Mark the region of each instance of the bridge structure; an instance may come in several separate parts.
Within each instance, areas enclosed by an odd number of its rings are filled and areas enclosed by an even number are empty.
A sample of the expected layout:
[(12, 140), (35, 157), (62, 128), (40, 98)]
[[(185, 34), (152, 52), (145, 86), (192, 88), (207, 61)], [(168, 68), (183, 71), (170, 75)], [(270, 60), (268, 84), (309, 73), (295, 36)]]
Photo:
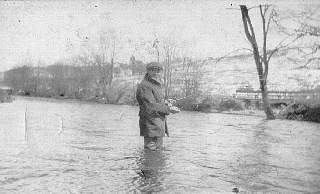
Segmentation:
[[(299, 99), (306, 99), (319, 100), (320, 102), (320, 91), (309, 90), (301, 91), (282, 91), (270, 90), (272, 91), (268, 91), (268, 95), (270, 104), (273, 105), (279, 105), (284, 104), (282, 105), (287, 105), (294, 102)], [(233, 96), (236, 98), (245, 101), (246, 103), (255, 104), (261, 104), (262, 102), (262, 98), (261, 91), (259, 90), (237, 89), (239, 90), (236, 90), (236, 94)]]

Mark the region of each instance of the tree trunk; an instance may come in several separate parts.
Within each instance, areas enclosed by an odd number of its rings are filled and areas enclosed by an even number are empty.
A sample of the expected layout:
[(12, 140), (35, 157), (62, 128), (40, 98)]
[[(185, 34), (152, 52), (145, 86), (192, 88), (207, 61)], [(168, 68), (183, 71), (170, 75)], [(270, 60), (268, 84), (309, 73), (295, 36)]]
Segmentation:
[(268, 91), (266, 85), (263, 88), (261, 85), (261, 90), (263, 105), (264, 111), (266, 115), (267, 119), (271, 120), (274, 119), (275, 119), (275, 117), (271, 109), (268, 96)]
[(169, 87), (168, 89), (169, 85), (169, 62), (168, 57), (165, 61), (164, 74), (164, 84), (165, 96), (166, 100), (169, 96)]
[(114, 60), (112, 57), (109, 71), (109, 76), (108, 74), (109, 77), (109, 81), (108, 79), (109, 86), (111, 86), (113, 79), (113, 74), (114, 64)]
[(156, 52), (157, 50), (157, 62), (160, 63), (160, 54), (158, 48), (157, 48)]

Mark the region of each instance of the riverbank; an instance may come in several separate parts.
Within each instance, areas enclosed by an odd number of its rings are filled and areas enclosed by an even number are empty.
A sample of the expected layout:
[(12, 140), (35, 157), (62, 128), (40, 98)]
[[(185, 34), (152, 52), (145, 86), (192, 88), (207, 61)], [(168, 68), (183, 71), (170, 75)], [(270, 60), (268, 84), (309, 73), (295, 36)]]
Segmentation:
[(82, 99), (66, 97), (43, 97), (39, 96), (21, 95), (14, 95), (15, 100), (16, 99), (23, 98), (27, 99), (32, 100), (47, 101), (62, 101), (71, 102), (78, 103), (76, 102), (85, 103), (92, 103), (103, 104), (107, 104), (91, 99)]
[(264, 111), (260, 110), (250, 110), (247, 109), (243, 110), (236, 111), (232, 110), (226, 111), (213, 110), (208, 113), (217, 113), (222, 114), (237, 115), (249, 116), (258, 117), (265, 117), (265, 115)]
[[(299, 103), (295, 103), (288, 106), (282, 109), (273, 109), (274, 113), (277, 119), (282, 119), (304, 121), (308, 121), (320, 123), (320, 105), (313, 102), (301, 102)], [(207, 103), (206, 105), (202, 103), (196, 104), (190, 104), (187, 106), (182, 106), (178, 102), (178, 105), (182, 111), (186, 111), (208, 113), (213, 113), (233, 115), (239, 115), (257, 117), (265, 117), (265, 114), (263, 110), (253, 109), (247, 109), (241, 108), (240, 109), (241, 105), (234, 102), (230, 103), (230, 102), (227, 103), (223, 102), (222, 105), (218, 108), (214, 106), (209, 106)], [(56, 100), (61, 100), (65, 101), (66, 100), (70, 102), (82, 102), (104, 104), (109, 104), (105, 100), (97, 98), (89, 98), (81, 99), (66, 97), (56, 96), (58, 97), (41, 97), (33, 96), (17, 95), (26, 98), (35, 98), (46, 101), (51, 100), (49, 99)], [(113, 104), (116, 105), (122, 105), (137, 106), (136, 103), (123, 103), (119, 104)], [(232, 107), (238, 107), (234, 109)], [(232, 106), (229, 105), (232, 104)]]
[(278, 118), (282, 119), (295, 120), (304, 121), (308, 121), (320, 123), (320, 103), (318, 102), (306, 102), (299, 101), (301, 102), (296, 102), (286, 107), (278, 113)]
[[(221, 110), (212, 108), (210, 109), (193, 109), (195, 110), (189, 109), (185, 109), (180, 107), (182, 111), (198, 112), (207, 113), (216, 113), (220, 114), (237, 115), (249, 116), (260, 117), (264, 117), (264, 112), (261, 110), (250, 110), (246, 109), (240, 110), (231, 110), (233, 109), (225, 110)], [(84, 99), (80, 99), (67, 97), (59, 97), (61, 96), (53, 97), (44, 97), (20, 95), (16, 95), (15, 98), (20, 98), (18, 97), (30, 99), (35, 99), (43, 101), (55, 101), (55, 100), (59, 101), (78, 102), (90, 103), (105, 104), (109, 104), (107, 103), (101, 99), (97, 99), (93, 98), (89, 99), (88, 98)], [(120, 105), (137, 106), (137, 104), (113, 104), (116, 105)]]

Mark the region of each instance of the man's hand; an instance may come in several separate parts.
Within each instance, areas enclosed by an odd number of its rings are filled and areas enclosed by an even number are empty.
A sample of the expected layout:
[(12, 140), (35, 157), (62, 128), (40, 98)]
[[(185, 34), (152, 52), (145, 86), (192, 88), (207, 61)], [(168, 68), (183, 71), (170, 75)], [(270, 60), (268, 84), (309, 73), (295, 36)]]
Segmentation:
[(169, 112), (174, 114), (180, 112), (180, 109), (177, 107), (172, 105), (172, 103), (175, 103), (175, 100), (169, 99), (164, 101), (166, 102), (165, 103), (168, 107), (169, 105), (170, 110), (171, 111)]
[(169, 106), (174, 106), (172, 104), (176, 103), (176, 100), (172, 99), (167, 99), (166, 101), (165, 99), (165, 104), (167, 104)]
[(170, 107), (172, 106), (172, 102), (171, 104), (168, 100), (165, 100), (165, 104)]

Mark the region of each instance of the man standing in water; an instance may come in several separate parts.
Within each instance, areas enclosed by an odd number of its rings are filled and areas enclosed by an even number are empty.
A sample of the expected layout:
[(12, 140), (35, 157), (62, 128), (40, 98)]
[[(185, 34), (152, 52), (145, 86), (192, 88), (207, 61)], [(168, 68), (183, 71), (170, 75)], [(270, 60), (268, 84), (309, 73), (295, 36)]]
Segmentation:
[(168, 129), (166, 121), (166, 115), (169, 115), (171, 113), (177, 113), (180, 111), (176, 106), (172, 106), (170, 102), (166, 102), (165, 103), (161, 85), (161, 80), (163, 69), (159, 63), (155, 62), (152, 62), (147, 64), (146, 68), (147, 72), (144, 78), (138, 86), (137, 88), (136, 97), (139, 104), (140, 109), (139, 114), (140, 120), (139, 118), (140, 136), (144, 136), (144, 147), (149, 149), (154, 150), (161, 148), (163, 143), (163, 138), (166, 133), (169, 137)]

